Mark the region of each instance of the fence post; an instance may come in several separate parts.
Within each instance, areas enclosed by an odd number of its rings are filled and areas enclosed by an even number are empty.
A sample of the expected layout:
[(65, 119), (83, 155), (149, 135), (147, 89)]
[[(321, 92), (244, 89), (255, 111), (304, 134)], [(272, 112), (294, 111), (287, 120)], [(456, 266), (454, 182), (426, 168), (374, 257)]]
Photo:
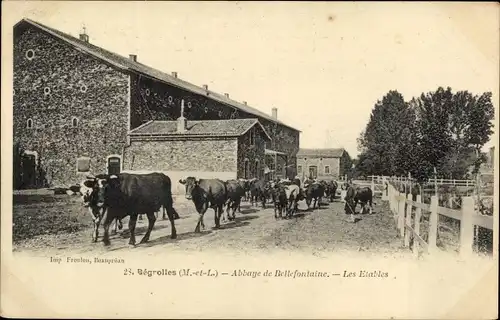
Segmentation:
[[(413, 251), (414, 255), (418, 257), (420, 242), (419, 244), (420, 229), (421, 209), (420, 207), (417, 207), (415, 212), (414, 223), (414, 232), (415, 232), (413, 244)], [(416, 200), (417, 203), (421, 203), (421, 194), (417, 195)]]
[(470, 255), (472, 253), (473, 237), (473, 230), (474, 226), (472, 222), (472, 217), (474, 213), (474, 199), (471, 197), (464, 197), (462, 204), (462, 216), (460, 222), (460, 255), (463, 257)]
[(406, 202), (404, 198), (405, 198), (403, 193), (403, 196), (402, 194), (398, 192), (398, 226), (400, 233), (399, 233), (402, 239), (404, 238), (405, 233), (405, 229), (404, 225), (405, 221), (404, 222), (405, 212), (405, 206)]
[(407, 203), (406, 210), (406, 214), (404, 227), (405, 231), (404, 246), (407, 247), (409, 246), (410, 242), (410, 232), (411, 231), (407, 230), (406, 226), (411, 226), (411, 219), (412, 209), (413, 207), (411, 203), (412, 199), (412, 195), (410, 194), (408, 194), (407, 196), (407, 200), (410, 201), (405, 203)]
[(438, 205), (439, 205), (437, 196), (432, 196), (431, 199), (430, 209), (429, 228), (429, 235), (428, 239), (429, 245), (429, 251), (435, 251), (437, 248), (436, 244), (437, 240), (438, 222)]

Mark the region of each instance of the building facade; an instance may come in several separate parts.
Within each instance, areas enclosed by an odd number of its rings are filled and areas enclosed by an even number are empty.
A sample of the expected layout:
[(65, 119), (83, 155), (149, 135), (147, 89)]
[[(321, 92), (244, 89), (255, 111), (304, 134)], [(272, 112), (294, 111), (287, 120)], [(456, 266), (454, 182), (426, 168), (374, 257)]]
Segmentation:
[[(275, 110), (269, 115), (248, 106), (245, 102), (241, 103), (209, 90), (207, 86), (199, 87), (179, 79), (176, 73), (168, 74), (139, 63), (136, 55), (124, 57), (90, 44), (88, 35), (82, 34), (76, 38), (28, 19), (23, 19), (14, 26), (14, 72), (13, 113), (14, 142), (20, 145), (33, 160), (40, 175), (36, 180), (44, 180), (50, 186), (66, 185), (79, 182), (85, 175), (124, 170), (125, 151), (131, 142), (130, 131), (150, 121), (175, 121), (180, 115), (181, 100), (185, 103), (184, 117), (189, 120), (256, 119), (272, 140), (265, 143), (268, 157), (285, 169), (283, 173), (289, 176), (295, 175), (296, 155), (299, 148), (299, 131), (279, 121)], [(280, 156), (270, 155), (269, 152), (278, 152)], [(265, 158), (262, 163), (269, 162)]]
[(297, 170), (299, 178), (306, 178), (311, 177), (321, 179), (338, 179), (348, 173), (352, 165), (352, 161), (349, 155), (345, 149), (341, 148), (335, 149), (330, 148), (326, 149), (300, 149), (297, 155)]

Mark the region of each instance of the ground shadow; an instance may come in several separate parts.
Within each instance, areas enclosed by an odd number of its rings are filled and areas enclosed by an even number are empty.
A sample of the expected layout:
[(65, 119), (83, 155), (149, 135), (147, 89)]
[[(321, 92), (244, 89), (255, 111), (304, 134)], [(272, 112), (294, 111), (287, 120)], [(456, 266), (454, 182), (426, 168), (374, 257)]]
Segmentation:
[(109, 249), (108, 251), (115, 251), (123, 249), (127, 249), (127, 250), (139, 248), (143, 247), (144, 248), (170, 243), (173, 243), (194, 238), (198, 238), (212, 233), (212, 230), (205, 230), (198, 233), (193, 231), (185, 233), (177, 234), (177, 239), (171, 239), (170, 234), (155, 238), (143, 244), (138, 244), (141, 239), (140, 236), (136, 239), (138, 243), (135, 247), (128, 245), (123, 246)]
[(242, 211), (238, 213), (245, 214), (245, 215), (248, 214), (255, 213), (260, 211), (262, 211), (254, 208), (250, 208), (245, 210), (242, 209)]
[[(145, 234), (148, 228), (147, 224), (143, 226), (137, 227), (135, 229), (135, 233), (136, 237), (138, 235)], [(126, 238), (130, 237), (130, 231), (128, 228), (122, 231), (123, 232), (118, 231), (118, 236), (123, 237), (121, 238)], [(162, 225), (155, 224), (153, 228), (152, 233), (156, 230), (164, 229), (166, 228), (170, 228), (170, 224)], [(110, 233), (111, 235), (111, 231), (110, 229)], [(117, 236), (116, 235), (112, 234), (115, 236)]]
[(237, 216), (235, 217), (235, 221), (242, 221), (251, 220), (259, 218), (259, 216), (255, 215), (246, 215), (244, 216)]
[(240, 227), (245, 226), (251, 224), (247, 221), (240, 221), (237, 219), (234, 221), (232, 221), (225, 224), (221, 224), (219, 228), (213, 227), (212, 226), (212, 230), (220, 230), (231, 229)]

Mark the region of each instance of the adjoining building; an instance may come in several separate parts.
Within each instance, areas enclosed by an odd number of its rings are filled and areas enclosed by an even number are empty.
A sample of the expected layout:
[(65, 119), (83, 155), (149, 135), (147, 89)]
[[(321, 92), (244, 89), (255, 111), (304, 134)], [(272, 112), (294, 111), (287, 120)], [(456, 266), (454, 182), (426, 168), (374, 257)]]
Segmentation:
[(311, 177), (321, 179), (338, 179), (348, 173), (352, 166), (352, 161), (348, 153), (344, 148), (305, 149), (301, 148), (297, 154), (297, 171), (300, 178), (306, 178)]
[[(229, 124), (232, 120), (251, 119), (246, 124), (254, 123), (249, 132), (255, 130), (256, 136), (267, 135), (271, 140), (262, 139), (265, 145), (256, 147), (262, 154), (249, 157), (250, 168), (254, 157), (259, 158), (259, 168), (254, 174), (258, 176), (270, 170), (274, 175), (293, 177), (296, 173), (296, 155), (299, 149), (299, 139), (300, 131), (278, 120), (276, 107), (269, 115), (249, 106), (246, 102), (232, 100), (227, 93), (223, 95), (210, 90), (207, 85), (197, 86), (180, 79), (176, 71), (168, 74), (140, 63), (136, 54), (130, 54), (128, 58), (106, 50), (90, 43), (89, 34), (83, 33), (77, 38), (29, 19), (23, 19), (14, 26), (14, 63), (13, 122), (14, 140), (25, 152), (25, 164), (22, 169), (28, 173), (35, 171), (40, 174), (25, 174), (30, 180), (24, 185), (36, 185), (38, 181), (44, 181), (50, 186), (58, 186), (76, 183), (89, 174), (119, 171), (138, 168), (132, 151), (139, 141), (140, 130), (133, 130), (147, 123), (141, 130), (171, 126), (181, 115), (181, 103), (186, 104), (182, 114), (187, 120), (187, 127), (193, 121), (202, 121), (192, 129), (206, 126), (209, 121), (226, 120), (223, 126), (232, 127), (242, 123)], [(183, 162), (190, 158), (191, 153), (200, 154), (207, 145), (200, 142), (187, 149), (182, 157), (178, 152), (172, 161)], [(161, 137), (165, 154), (172, 157), (171, 149), (182, 140), (172, 140), (172, 135), (165, 134)], [(188, 129), (183, 139), (214, 141), (209, 130), (195, 139)], [(244, 170), (231, 168), (236, 172), (238, 178), (246, 176)], [(170, 162), (168, 168), (182, 168), (182, 164)], [(157, 166), (147, 165), (150, 170), (161, 170), (166, 165)], [(257, 150), (247, 147), (247, 155)]]

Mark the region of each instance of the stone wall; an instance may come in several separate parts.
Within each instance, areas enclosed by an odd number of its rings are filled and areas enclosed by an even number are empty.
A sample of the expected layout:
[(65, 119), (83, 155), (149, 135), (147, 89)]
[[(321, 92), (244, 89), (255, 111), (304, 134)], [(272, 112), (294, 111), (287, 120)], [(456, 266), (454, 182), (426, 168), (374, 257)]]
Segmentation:
[[(248, 173), (246, 178), (260, 178), (264, 176), (265, 160), (265, 142), (267, 141), (262, 130), (257, 126), (252, 127), (246, 134), (238, 138), (238, 154), (237, 177), (240, 178), (245, 178), (245, 161), (248, 161)], [(255, 137), (255, 143), (251, 145), (250, 136), (253, 130)], [(256, 161), (258, 161), (258, 166), (256, 166)]]
[[(19, 142), (23, 148), (35, 153), (46, 176), (47, 181), (50, 186), (66, 185), (78, 182), (87, 174), (76, 174), (76, 159), (81, 156), (91, 157), (91, 174), (106, 172), (106, 156), (113, 154), (121, 154), (126, 139), (128, 111), (128, 76), (108, 65), (75, 49), (70, 45), (22, 22), (14, 31), (14, 85), (13, 108), (13, 125), (14, 143)], [(33, 129), (27, 129), (27, 119), (32, 119)], [(72, 118), (78, 119), (78, 127), (72, 127)]]
[[(304, 158), (300, 156), (297, 161), (297, 166), (302, 166), (302, 172), (298, 173), (301, 179), (303, 175), (307, 178), (309, 175), (309, 166), (317, 166), (318, 178), (321, 179), (326, 179), (330, 178), (333, 179), (337, 179), (341, 176), (340, 163), (340, 158), (332, 158), (310, 157)], [(329, 173), (325, 173), (325, 166), (329, 166)]]
[(130, 146), (125, 149), (125, 153), (123, 169), (126, 170), (189, 171), (214, 172), (236, 172), (236, 160), (237, 141), (235, 138), (231, 139), (216, 139), (200, 138), (194, 139), (190, 138), (171, 140), (137, 140), (132, 137)]

